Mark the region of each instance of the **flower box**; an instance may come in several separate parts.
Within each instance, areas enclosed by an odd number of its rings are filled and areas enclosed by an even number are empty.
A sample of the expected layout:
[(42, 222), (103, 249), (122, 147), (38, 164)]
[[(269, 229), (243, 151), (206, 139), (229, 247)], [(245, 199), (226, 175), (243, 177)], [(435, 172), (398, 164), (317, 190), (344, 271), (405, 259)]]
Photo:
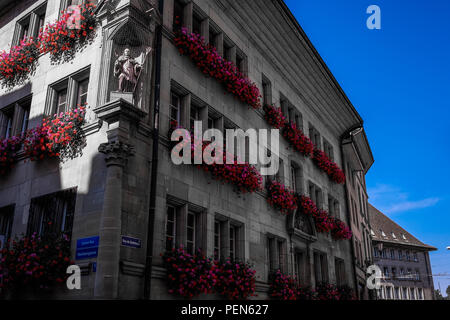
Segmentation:
[(232, 94), (240, 100), (255, 109), (259, 109), (261, 106), (260, 99), (261, 95), (259, 89), (251, 80), (244, 76), (232, 62), (228, 61), (221, 56), (213, 46), (205, 44), (204, 40), (200, 35), (193, 33), (189, 33), (186, 28), (182, 28), (176, 34), (174, 42), (181, 55), (189, 56), (202, 73), (224, 84), (228, 92)]
[(341, 170), (337, 164), (330, 160), (328, 156), (322, 151), (318, 149), (314, 149), (313, 156), (313, 160), (316, 165), (322, 170), (327, 173), (331, 180), (339, 184), (341, 184), (345, 183), (345, 175), (343, 171)]
[(295, 123), (291, 122), (286, 122), (283, 128), (282, 133), (283, 137), (291, 144), (294, 149), (299, 152), (305, 156), (310, 157), (314, 149), (314, 146), (310, 139), (304, 135), (302, 131), (298, 128)]
[(267, 201), (271, 206), (285, 214), (290, 214), (294, 212), (298, 207), (297, 203), (297, 199), (296, 195), (292, 192), (285, 186), (277, 181), (273, 181), (268, 183), (268, 196)]

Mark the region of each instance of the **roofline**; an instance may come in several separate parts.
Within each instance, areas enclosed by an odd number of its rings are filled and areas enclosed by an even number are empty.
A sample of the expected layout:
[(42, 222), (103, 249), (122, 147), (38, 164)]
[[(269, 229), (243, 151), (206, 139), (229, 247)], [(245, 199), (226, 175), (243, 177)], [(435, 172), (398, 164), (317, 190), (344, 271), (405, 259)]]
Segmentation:
[(287, 6), (284, 0), (274, 0), (279, 3), (281, 7), (300, 33), (304, 39), (309, 48), (314, 54), (327, 74), (338, 90), (347, 103), (350, 109), (353, 114), (357, 119), (362, 126), (365, 123), (347, 96), (334, 76), (331, 72), (326, 64), (304, 31), (291, 11)]
[(437, 251), (438, 249), (432, 246), (426, 245), (427, 244), (421, 245), (420, 245), (409, 243), (399, 242), (381, 239), (374, 239), (372, 236), (372, 241), (375, 242), (379, 242), (391, 244), (394, 244), (398, 246), (402, 246), (419, 248), (424, 249), (427, 251)]

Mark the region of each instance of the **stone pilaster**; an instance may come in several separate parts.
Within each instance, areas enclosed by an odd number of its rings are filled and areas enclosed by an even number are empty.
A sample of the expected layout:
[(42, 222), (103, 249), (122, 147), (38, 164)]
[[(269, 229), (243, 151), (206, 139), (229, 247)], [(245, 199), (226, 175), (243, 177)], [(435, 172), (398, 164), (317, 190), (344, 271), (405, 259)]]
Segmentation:
[(134, 154), (134, 148), (128, 144), (118, 141), (112, 141), (114, 142), (104, 143), (99, 146), (99, 152), (105, 154), (105, 158), (107, 169), (103, 212), (100, 224), (100, 237), (97, 273), (95, 283), (95, 297), (102, 299), (114, 299), (118, 297), (118, 288), (120, 252), (122, 207), (122, 190), (123, 170), (126, 164), (128, 158)]

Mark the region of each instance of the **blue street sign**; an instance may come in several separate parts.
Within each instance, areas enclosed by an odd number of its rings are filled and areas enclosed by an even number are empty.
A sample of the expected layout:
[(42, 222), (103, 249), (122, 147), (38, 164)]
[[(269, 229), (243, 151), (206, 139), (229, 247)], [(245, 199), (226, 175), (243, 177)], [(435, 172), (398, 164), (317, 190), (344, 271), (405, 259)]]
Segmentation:
[(122, 242), (121, 240), (122, 246), (125, 246), (133, 248), (141, 248), (141, 239), (126, 236), (122, 236)]
[(88, 248), (84, 249), (77, 249), (76, 254), (76, 258), (74, 259), (78, 260), (85, 259), (94, 258), (98, 256), (98, 248)]
[(75, 259), (78, 260), (84, 259), (95, 258), (98, 256), (99, 236), (95, 236), (93, 237), (78, 239), (77, 242), (76, 255)]
[(77, 249), (90, 248), (98, 247), (99, 243), (99, 236), (95, 236), (95, 237), (84, 238), (80, 239), (77, 240)]

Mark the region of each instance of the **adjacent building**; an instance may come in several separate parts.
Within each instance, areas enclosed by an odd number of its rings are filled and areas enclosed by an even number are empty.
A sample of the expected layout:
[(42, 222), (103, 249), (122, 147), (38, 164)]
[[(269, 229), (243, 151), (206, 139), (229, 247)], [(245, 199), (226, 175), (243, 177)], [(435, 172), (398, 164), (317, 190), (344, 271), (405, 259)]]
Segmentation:
[(374, 262), (381, 270), (382, 276), (381, 287), (377, 292), (378, 299), (389, 300), (430, 300), (434, 299), (434, 288), (429, 253), (438, 249), (423, 243), (412, 235), (373, 206), (369, 204), (369, 211), (371, 227), (371, 234), (373, 245), (373, 254)]
[[(46, 54), (39, 57), (39, 65), (30, 81), (9, 91), (0, 91), (1, 138), (20, 133), (39, 124), (43, 117), (69, 110), (82, 101), (89, 105), (84, 128), (86, 142), (82, 156), (62, 163), (55, 160), (19, 161), (15, 168), (0, 178), (0, 231), (7, 237), (35, 232), (44, 233), (43, 223), (51, 221), (62, 231), (71, 234), (73, 258), (79, 238), (99, 237), (98, 256), (76, 260), (83, 273), (81, 290), (59, 293), (56, 298), (140, 299), (144, 297), (144, 287), (148, 290), (147, 298), (158, 299), (172, 298), (167, 289), (165, 269), (160, 254), (182, 244), (190, 252), (200, 248), (209, 256), (229, 257), (253, 263), (256, 273), (258, 299), (267, 298), (270, 273), (278, 269), (297, 277), (302, 284), (313, 287), (322, 282), (347, 285), (356, 290), (361, 298), (369, 297), (364, 288), (364, 266), (371, 260), (367, 202), (364, 178), (373, 161), (361, 118), (283, 1), (183, 0), (119, 0), (115, 1), (97, 1), (96, 14), (99, 24), (94, 42), (76, 54), (71, 63), (52, 64)], [(355, 236), (353, 240), (335, 241), (331, 236), (317, 232), (313, 222), (302, 214), (282, 215), (268, 205), (266, 191), (244, 195), (235, 193), (231, 186), (219, 183), (194, 166), (177, 166), (171, 162), (168, 135), (171, 120), (187, 127), (196, 120), (203, 122), (205, 128), (230, 129), (269, 128), (262, 110), (254, 110), (226, 92), (222, 84), (200, 72), (188, 57), (180, 55), (174, 43), (177, 19), (191, 32), (199, 33), (227, 59), (234, 62), (261, 90), (263, 103), (281, 107), (286, 118), (295, 122), (312, 141), (347, 173), (347, 185), (336, 184), (309, 159), (292, 150), (284, 139), (280, 138), (280, 170), (275, 177), (294, 191), (310, 196), (321, 209), (325, 209), (352, 227)], [(19, 2), (5, 1), (0, 6), (0, 48), (8, 48), (25, 36), (35, 34), (41, 26), (58, 18), (61, 10), (84, 1), (28, 0)], [(134, 93), (118, 92), (123, 84), (114, 74), (122, 56), (136, 58), (141, 70)], [(135, 246), (124, 245), (123, 237), (134, 239)]]

